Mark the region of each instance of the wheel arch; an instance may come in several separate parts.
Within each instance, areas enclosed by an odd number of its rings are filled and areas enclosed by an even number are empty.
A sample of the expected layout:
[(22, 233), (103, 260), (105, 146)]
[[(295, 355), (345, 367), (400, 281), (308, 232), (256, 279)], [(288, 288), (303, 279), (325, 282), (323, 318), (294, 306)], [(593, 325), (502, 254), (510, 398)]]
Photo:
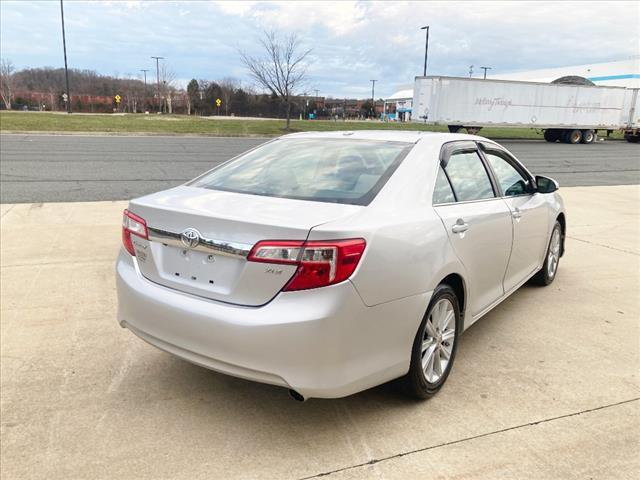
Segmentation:
[(560, 212), (557, 217), (556, 220), (560, 223), (561, 229), (561, 247), (560, 256), (564, 255), (565, 248), (566, 226), (566, 218), (564, 213)]
[(438, 284), (446, 284), (450, 286), (455, 292), (459, 302), (460, 313), (463, 324), (464, 324), (466, 306), (467, 304), (467, 289), (466, 284), (461, 274), (455, 273), (450, 273), (441, 280)]

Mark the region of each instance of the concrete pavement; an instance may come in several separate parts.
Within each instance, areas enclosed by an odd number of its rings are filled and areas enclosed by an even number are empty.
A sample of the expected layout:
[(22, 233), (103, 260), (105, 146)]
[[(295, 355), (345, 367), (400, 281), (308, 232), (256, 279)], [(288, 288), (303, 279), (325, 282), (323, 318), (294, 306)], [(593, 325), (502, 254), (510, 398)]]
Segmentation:
[[(170, 137), (152, 136), (12, 134), (1, 134), (0, 139), (0, 153), (2, 168), (0, 174), (0, 203), (124, 200), (172, 187), (185, 182), (242, 152), (269, 140), (265, 138), (227, 138), (174, 136)], [(558, 180), (562, 186), (640, 184), (640, 147), (621, 141), (609, 141), (588, 145), (549, 144), (543, 141), (511, 141), (500, 142), (509, 149), (535, 174), (548, 175)]]
[(569, 237), (556, 282), (547, 288), (524, 287), (463, 334), (452, 374), (442, 392), (427, 402), (409, 401), (387, 385), (340, 400), (312, 400), (302, 404), (289, 400), (284, 389), (240, 380), (202, 369), (154, 349), (116, 325), (113, 264), (120, 245), (120, 220), (124, 202), (1, 205), (1, 334), (0, 473), (1, 479), (224, 478), (313, 478), (323, 474), (336, 479), (402, 478), (635, 479), (640, 475), (640, 201), (639, 186), (562, 188), (568, 209)]

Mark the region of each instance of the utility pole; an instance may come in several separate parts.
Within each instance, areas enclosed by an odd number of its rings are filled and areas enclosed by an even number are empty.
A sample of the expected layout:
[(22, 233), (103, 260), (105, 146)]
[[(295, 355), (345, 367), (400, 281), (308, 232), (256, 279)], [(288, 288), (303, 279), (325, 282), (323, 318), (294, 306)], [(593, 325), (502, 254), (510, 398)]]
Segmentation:
[(375, 119), (375, 83), (379, 80), (375, 79), (370, 80), (372, 83), (372, 115)]
[(487, 75), (487, 70), (492, 69), (492, 67), (488, 67), (482, 66), (483, 67), (479, 67), (484, 70), (483, 80), (484, 79), (486, 79)]
[(474, 65), (470, 65), (469, 68), (469, 77), (471, 78), (473, 74), (473, 71)]
[(143, 111), (146, 111), (147, 88), (147, 72), (150, 70), (146, 69), (141, 69), (140, 72), (141, 70), (144, 74), (144, 87), (143, 106)]
[(140, 72), (141, 70), (144, 74), (144, 80), (145, 90), (144, 88), (145, 95), (146, 97), (147, 87), (147, 72), (150, 70), (146, 69), (141, 69)]
[(424, 65), (423, 76), (426, 76), (427, 68), (428, 51), (429, 35), (429, 26), (424, 26), (420, 28), (422, 29), (420, 30), (426, 30), (425, 54), (424, 61)]
[(65, 68), (66, 90), (66, 95), (67, 99), (65, 103), (66, 103), (66, 109), (68, 114), (71, 114), (71, 99), (69, 87), (69, 81), (67, 59), (65, 30), (64, 19), (63, 0), (60, 0), (61, 17), (62, 29), (63, 45), (64, 57)]
[(156, 60), (157, 80), (157, 88), (158, 108), (158, 112), (162, 111), (161, 110), (161, 102), (160, 91), (159, 70), (159, 61), (160, 59), (164, 59), (164, 57), (155, 56), (151, 56), (151, 58)]

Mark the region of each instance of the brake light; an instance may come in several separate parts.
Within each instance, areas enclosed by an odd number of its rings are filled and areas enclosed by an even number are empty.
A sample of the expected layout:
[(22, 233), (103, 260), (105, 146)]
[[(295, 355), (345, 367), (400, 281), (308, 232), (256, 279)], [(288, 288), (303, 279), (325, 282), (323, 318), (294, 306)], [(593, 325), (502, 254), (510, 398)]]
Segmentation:
[(283, 290), (290, 291), (309, 289), (332, 285), (348, 279), (354, 272), (363, 254), (366, 244), (364, 239), (355, 239), (328, 241), (262, 241), (257, 243), (249, 254), (247, 260), (254, 262), (286, 264), (298, 265), (296, 272)]
[(148, 233), (145, 220), (129, 211), (125, 209), (123, 213), (122, 234), (122, 239), (125, 249), (133, 256), (135, 256), (135, 250), (132, 243), (131, 235), (135, 235), (148, 240)]

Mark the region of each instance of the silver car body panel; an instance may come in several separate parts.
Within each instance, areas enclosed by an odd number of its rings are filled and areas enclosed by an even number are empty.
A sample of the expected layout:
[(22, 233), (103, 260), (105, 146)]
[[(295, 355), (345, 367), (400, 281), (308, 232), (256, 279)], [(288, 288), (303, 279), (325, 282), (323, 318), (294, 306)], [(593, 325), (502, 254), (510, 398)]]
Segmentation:
[[(217, 191), (183, 186), (130, 201), (130, 210), (144, 219), (152, 230), (149, 241), (134, 237), (135, 258), (123, 250), (117, 262), (118, 316), (120, 323), (153, 345), (200, 365), (236, 376), (293, 388), (306, 397), (340, 397), (403, 375), (409, 370), (411, 346), (434, 289), (447, 275), (456, 274), (462, 279), (465, 292), (465, 329), (518, 288), (542, 265), (551, 229), (564, 208), (559, 192), (433, 206), (432, 198), (442, 144), (453, 141), (494, 143), (472, 135), (411, 132), (368, 131), (299, 133), (292, 137), (381, 139), (414, 143), (412, 149), (368, 206), (305, 201)], [(268, 271), (264, 264), (246, 261), (246, 251), (259, 240), (324, 240), (364, 237), (366, 251), (348, 282), (306, 291), (281, 292), (297, 267), (278, 264), (279, 275)], [(195, 248), (184, 248), (178, 236), (187, 228), (196, 229), (204, 240)], [(462, 235), (451, 230), (459, 217), (470, 226)], [(213, 255), (213, 268), (207, 268), (208, 255)], [(512, 217), (516, 207), (522, 214), (518, 220)]]

